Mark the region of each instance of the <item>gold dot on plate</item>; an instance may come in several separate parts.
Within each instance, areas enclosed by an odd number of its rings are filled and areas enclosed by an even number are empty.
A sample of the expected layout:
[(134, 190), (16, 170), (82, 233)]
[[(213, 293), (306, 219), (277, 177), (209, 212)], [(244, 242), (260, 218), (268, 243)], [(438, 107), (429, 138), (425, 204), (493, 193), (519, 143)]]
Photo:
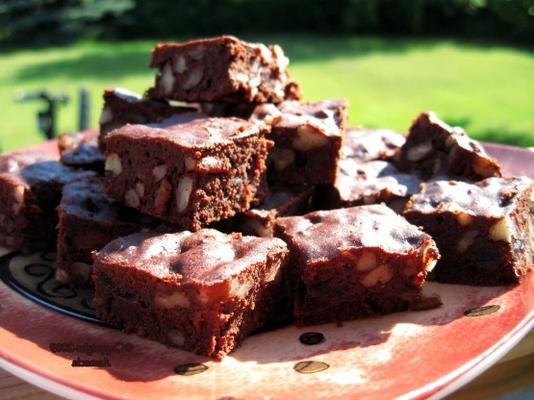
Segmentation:
[(179, 365), (174, 368), (175, 373), (179, 375), (187, 376), (199, 374), (207, 370), (209, 368), (205, 365), (200, 363), (189, 363), (185, 364)]
[(323, 362), (317, 361), (302, 361), (295, 364), (294, 369), (296, 371), (300, 373), (307, 374), (315, 373), (323, 371), (331, 367), (327, 364)]
[(496, 312), (499, 311), (500, 307), (499, 305), (486, 305), (488, 306), (484, 306), (470, 309), (465, 311), (464, 315), (468, 317), (476, 317), (488, 315)]

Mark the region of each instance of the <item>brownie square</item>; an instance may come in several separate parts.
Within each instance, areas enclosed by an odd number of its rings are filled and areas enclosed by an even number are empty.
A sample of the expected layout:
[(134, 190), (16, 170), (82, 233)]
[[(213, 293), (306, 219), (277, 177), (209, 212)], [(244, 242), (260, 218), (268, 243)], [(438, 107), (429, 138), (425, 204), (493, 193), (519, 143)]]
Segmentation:
[(166, 99), (153, 99), (145, 97), (122, 88), (105, 89), (103, 96), (104, 104), (100, 119), (100, 135), (98, 140), (100, 149), (105, 150), (105, 138), (107, 133), (128, 123), (137, 124), (155, 123), (171, 117), (176, 114), (194, 112), (198, 110), (198, 106), (183, 106), (171, 105)]
[(272, 183), (293, 185), (304, 184), (333, 184), (337, 174), (337, 165), (344, 136), (347, 117), (347, 102), (343, 100), (326, 100), (313, 103), (300, 103), (296, 101), (286, 101), (277, 106), (271, 104), (259, 106), (254, 112), (251, 119), (267, 122), (272, 128), (269, 138), (274, 141), (274, 145), (269, 154), (269, 165), (268, 178)]
[(54, 248), (56, 240), (56, 231), (57, 219), (55, 209), (59, 203), (63, 185), (92, 172), (76, 172), (63, 165), (53, 156), (43, 152), (32, 151), (7, 153), (0, 157), (0, 245), (25, 252), (29, 252)]
[(405, 136), (401, 134), (388, 129), (356, 128), (350, 128), (346, 130), (344, 145), (341, 152), (344, 158), (352, 158), (362, 162), (377, 160), (391, 160), (397, 151), (405, 142)]
[(209, 223), (228, 218), (249, 209), (260, 184), (270, 142), (265, 139), (266, 127), (236, 118), (203, 118), (196, 114), (182, 114), (158, 124), (144, 125), (127, 125), (110, 133), (106, 140), (106, 180), (105, 191), (112, 197), (131, 207), (167, 222), (174, 223), (185, 229), (197, 230)]
[(443, 122), (432, 112), (422, 112), (413, 123), (411, 127), (405, 143), (401, 148), (395, 158), (397, 165), (404, 170), (416, 170), (426, 179), (437, 176), (446, 176), (475, 181), (494, 176), (501, 176), (501, 168), (496, 160), (487, 155), (479, 143), (469, 138), (465, 132), (459, 127), (451, 127)]
[(275, 238), (270, 239), (245, 236), (236, 233), (227, 235), (211, 229), (204, 229), (194, 233), (186, 231), (172, 234), (137, 233), (114, 241), (98, 252), (94, 263), (95, 301), (98, 317), (115, 326), (154, 339), (163, 343), (203, 355), (220, 359), (239, 346), (246, 336), (263, 325), (271, 315), (276, 315), (279, 303), (287, 303), (282, 295), (281, 272), (287, 262), (288, 250), (284, 242)]
[(226, 221), (222, 221), (217, 227), (224, 231), (236, 231), (248, 235), (252, 235), (262, 237), (273, 237), (273, 229), (276, 219), (280, 217), (304, 214), (312, 210), (314, 204), (316, 188), (311, 186), (271, 186), (268, 194), (264, 201), (257, 206)]
[(57, 209), (58, 219), (58, 236), (56, 266), (56, 279), (60, 282), (78, 287), (93, 286), (90, 277), (92, 270), (92, 252), (99, 250), (116, 238), (144, 230), (151, 230), (161, 225), (161, 221), (144, 215), (113, 200), (103, 194), (103, 178), (98, 176), (92, 176), (66, 184), (63, 189), (62, 199)]
[(275, 234), (288, 244), (291, 259), (288, 268), (288, 278), (294, 293), (294, 316), (297, 324), (312, 324), (374, 316), (407, 309), (419, 301), (421, 287), (427, 275), (440, 255), (431, 237), (384, 205), (370, 205), (327, 211), (319, 211), (300, 216), (280, 218), (275, 225)]
[(300, 95), (298, 85), (289, 79), (287, 68), (289, 61), (280, 46), (248, 43), (231, 36), (221, 36), (213, 38), (194, 40), (182, 43), (160, 43), (153, 49), (151, 67), (158, 69), (155, 87), (148, 92), (152, 98), (170, 99), (191, 102), (259, 103), (271, 102), (278, 103), (286, 99), (298, 99)]
[(86, 131), (77, 133), (64, 133), (59, 136), (58, 141), (58, 147), (61, 163), (72, 168), (95, 171), (100, 174), (104, 174), (104, 164), (105, 158), (98, 146), (99, 133), (96, 131)]
[(334, 185), (321, 187), (321, 205), (326, 208), (333, 208), (350, 207), (358, 205), (384, 203), (397, 212), (401, 214), (410, 195), (418, 192), (421, 180), (416, 174), (400, 172), (391, 162), (377, 160), (368, 162), (361, 162), (354, 158), (346, 158), (339, 161), (340, 170)]
[(441, 180), (423, 184), (421, 192), (410, 199), (403, 215), (412, 223), (420, 226), (435, 239), (442, 256), (433, 272), (433, 277), (440, 282), (476, 285), (500, 285), (516, 283), (534, 265), (534, 214), (533, 181), (526, 177), (510, 178), (501, 178), (493, 177), (474, 183)]

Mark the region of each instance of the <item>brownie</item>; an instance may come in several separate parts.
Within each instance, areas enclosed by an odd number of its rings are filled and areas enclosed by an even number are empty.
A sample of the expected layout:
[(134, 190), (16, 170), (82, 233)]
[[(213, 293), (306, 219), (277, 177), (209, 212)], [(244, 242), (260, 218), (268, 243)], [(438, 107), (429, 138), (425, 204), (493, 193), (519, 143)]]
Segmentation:
[(477, 141), (470, 139), (466, 133), (460, 127), (451, 127), (443, 122), (432, 112), (423, 112), (416, 118), (411, 127), (405, 143), (396, 154), (395, 159), (400, 169), (407, 170), (418, 170), (425, 179), (437, 176), (446, 176), (475, 181), (494, 176), (501, 176), (501, 168), (497, 161), (489, 156)]
[(184, 229), (197, 230), (212, 222), (231, 217), (250, 208), (260, 184), (270, 142), (265, 139), (266, 127), (236, 118), (204, 118), (194, 114), (181, 114), (157, 124), (141, 125), (127, 125), (110, 133), (106, 140), (106, 180), (105, 191), (112, 197), (147, 214), (178, 225)]
[(264, 201), (257, 206), (226, 221), (222, 221), (222, 231), (236, 231), (248, 235), (253, 235), (263, 237), (273, 237), (273, 227), (275, 222), (278, 217), (297, 215), (304, 214), (312, 210), (314, 204), (316, 188), (312, 186), (271, 186), (268, 194)]
[(57, 211), (59, 221), (56, 266), (56, 279), (61, 282), (79, 287), (93, 285), (90, 277), (92, 266), (92, 252), (100, 249), (116, 238), (144, 230), (156, 229), (161, 224), (159, 220), (143, 215), (136, 210), (127, 207), (109, 198), (102, 193), (103, 183), (103, 178), (99, 176), (91, 176), (64, 185), (62, 198)]
[(405, 137), (401, 134), (388, 129), (356, 128), (350, 128), (346, 130), (344, 145), (342, 149), (343, 157), (355, 159), (364, 162), (376, 160), (390, 160), (394, 156), (396, 152), (405, 142)]
[(257, 238), (236, 233), (229, 235), (210, 229), (203, 229), (195, 233), (187, 231), (171, 234), (139, 233), (115, 240), (98, 252), (94, 262), (95, 302), (98, 317), (115, 326), (185, 350), (220, 359), (239, 346), (247, 335), (264, 325), (271, 315), (276, 314), (280, 303), (287, 303), (282, 295), (281, 272), (287, 262), (288, 252), (285, 242), (275, 238)]
[(325, 100), (313, 103), (302, 103), (295, 101), (287, 101), (276, 106), (269, 104), (258, 106), (252, 115), (251, 120), (262, 121), (271, 125), (272, 129), (269, 138), (274, 141), (274, 145), (269, 154), (269, 165), (268, 178), (272, 183), (293, 185), (304, 184), (333, 184), (337, 174), (337, 165), (344, 136), (347, 117), (347, 102), (343, 100)]
[(67, 183), (92, 172), (77, 172), (63, 165), (52, 155), (43, 152), (31, 151), (21, 151), (0, 155), (0, 244), (14, 250), (29, 252), (54, 248), (56, 240), (56, 231), (57, 219), (55, 209), (59, 203), (63, 186)]
[(321, 187), (321, 197), (320, 204), (325, 208), (353, 207), (357, 205), (385, 203), (397, 212), (402, 213), (404, 206), (410, 195), (418, 192), (421, 180), (416, 174), (401, 172), (390, 162), (377, 160), (368, 162), (361, 162), (351, 158), (346, 158), (339, 161), (340, 172), (334, 185)]
[(159, 43), (152, 51), (151, 67), (158, 69), (155, 87), (149, 90), (149, 96), (160, 99), (170, 99), (191, 102), (256, 103), (272, 102), (277, 103), (287, 99), (298, 99), (300, 95), (298, 85), (288, 77), (287, 67), (289, 62), (280, 46), (248, 43), (231, 36), (221, 36), (212, 38), (196, 40), (180, 43)]
[(408, 203), (404, 214), (410, 222), (420, 226), (434, 238), (443, 257), (437, 264), (432, 276), (440, 282), (476, 285), (500, 285), (516, 283), (534, 265), (534, 212), (533, 181), (526, 177), (510, 178), (491, 177), (476, 183), (441, 180), (424, 184), (420, 193), (412, 197)]
[(105, 158), (98, 146), (99, 131), (86, 131), (77, 133), (64, 133), (59, 136), (58, 141), (58, 147), (60, 155), (60, 159), (63, 164), (73, 168), (94, 171), (100, 174), (104, 174), (104, 162)]
[(211, 117), (236, 117), (245, 119), (249, 119), (255, 109), (259, 105), (256, 103), (226, 103), (207, 102), (203, 103), (199, 103), (195, 104), (201, 112)]
[(104, 105), (100, 118), (100, 126), (99, 147), (105, 151), (105, 143), (104, 139), (109, 132), (128, 123), (139, 124), (159, 122), (176, 114), (186, 113), (198, 111), (198, 106), (191, 105), (185, 106), (172, 105), (167, 101), (163, 99), (151, 99), (121, 88), (113, 88), (105, 90), (103, 95)]
[(297, 323), (306, 325), (374, 316), (407, 309), (420, 301), (420, 289), (427, 275), (440, 255), (431, 237), (384, 205), (368, 205), (328, 211), (319, 211), (300, 216), (279, 218), (275, 225), (275, 234), (287, 243), (290, 251), (290, 264), (288, 268), (288, 279), (294, 292), (294, 316)]

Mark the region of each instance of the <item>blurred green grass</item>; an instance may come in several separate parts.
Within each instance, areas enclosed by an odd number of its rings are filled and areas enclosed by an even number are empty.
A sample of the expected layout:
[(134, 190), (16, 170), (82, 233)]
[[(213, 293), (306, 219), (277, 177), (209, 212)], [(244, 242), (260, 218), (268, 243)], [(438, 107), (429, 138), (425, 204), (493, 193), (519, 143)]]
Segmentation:
[[(476, 139), (534, 147), (534, 54), (531, 50), (484, 43), (464, 43), (452, 40), (436, 39), (385, 39), (373, 37), (336, 37), (307, 35), (248, 36), (244, 39), (281, 43), (291, 60), (290, 70), (293, 77), (300, 80), (305, 99), (312, 100), (334, 97), (347, 97), (350, 102), (350, 124), (393, 128), (404, 132), (420, 110), (431, 109), (449, 123), (462, 126)], [(134, 41), (129, 42), (82, 42), (72, 46), (21, 50), (1, 50), (0, 63), (0, 140), (4, 150), (13, 149), (43, 140), (37, 130), (35, 112), (43, 106), (37, 102), (17, 103), (13, 100), (17, 92), (44, 89), (66, 91), (71, 97), (69, 105), (59, 107), (59, 131), (76, 131), (78, 118), (78, 90), (84, 84), (91, 92), (91, 125), (96, 128), (101, 107), (101, 93), (106, 86), (121, 86), (141, 93), (153, 84), (154, 74), (147, 66), (154, 41)]]

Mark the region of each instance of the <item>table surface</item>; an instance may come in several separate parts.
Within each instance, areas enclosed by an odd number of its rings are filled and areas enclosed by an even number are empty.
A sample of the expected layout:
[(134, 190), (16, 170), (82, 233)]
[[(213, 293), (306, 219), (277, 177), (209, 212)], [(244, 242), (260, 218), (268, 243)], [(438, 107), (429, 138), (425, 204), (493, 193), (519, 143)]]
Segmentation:
[[(474, 380), (450, 395), (447, 399), (486, 399), (495, 397), (534, 385), (534, 331), (531, 331), (525, 338), (497, 363)], [(43, 400), (62, 399), (60, 397), (45, 391), (12, 375), (0, 368), (0, 399), (19, 400)]]

